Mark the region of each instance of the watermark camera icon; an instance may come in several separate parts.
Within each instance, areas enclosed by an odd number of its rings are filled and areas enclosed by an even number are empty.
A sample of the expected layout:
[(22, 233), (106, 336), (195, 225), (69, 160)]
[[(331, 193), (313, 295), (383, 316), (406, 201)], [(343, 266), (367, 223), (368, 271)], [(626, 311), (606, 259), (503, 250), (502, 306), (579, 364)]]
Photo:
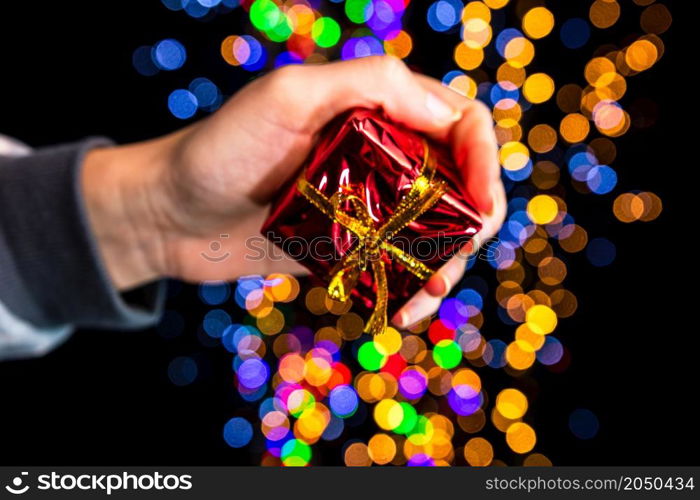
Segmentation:
[(218, 240), (211, 241), (209, 245), (209, 251), (215, 255), (211, 255), (206, 252), (201, 252), (201, 256), (206, 260), (216, 263), (222, 262), (230, 257), (230, 252), (226, 252), (216, 256), (222, 248), (221, 240), (229, 238), (229, 234), (221, 234)]
[(29, 489), (29, 485), (22, 486), (23, 482), (23, 477), (28, 475), (28, 472), (21, 472), (20, 476), (17, 476), (13, 478), (10, 485), (5, 486), (6, 490), (11, 493), (16, 495), (20, 495), (26, 493)]

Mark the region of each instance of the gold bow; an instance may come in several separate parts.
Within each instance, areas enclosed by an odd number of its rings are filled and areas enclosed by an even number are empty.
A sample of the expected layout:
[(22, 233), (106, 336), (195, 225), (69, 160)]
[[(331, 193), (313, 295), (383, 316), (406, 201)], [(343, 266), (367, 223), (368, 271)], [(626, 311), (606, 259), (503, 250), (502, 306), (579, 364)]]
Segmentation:
[[(373, 335), (384, 332), (387, 326), (388, 287), (383, 252), (387, 253), (395, 258), (409, 271), (422, 280), (427, 280), (434, 272), (420, 261), (388, 242), (393, 236), (435, 204), (448, 188), (443, 180), (434, 180), (435, 162), (428, 145), (424, 140), (424, 159), (420, 174), (415, 180), (409, 192), (401, 199), (394, 212), (381, 226), (377, 227), (362, 199), (346, 191), (341, 190), (328, 198), (305, 179), (303, 172), (297, 183), (298, 191), (324, 214), (357, 236), (358, 244), (337, 263), (331, 271), (328, 292), (333, 299), (345, 302), (354, 288), (361, 272), (366, 270), (370, 262), (376, 286), (376, 301), (374, 310), (365, 327), (365, 332)], [(340, 208), (349, 204), (352, 208), (354, 216)]]

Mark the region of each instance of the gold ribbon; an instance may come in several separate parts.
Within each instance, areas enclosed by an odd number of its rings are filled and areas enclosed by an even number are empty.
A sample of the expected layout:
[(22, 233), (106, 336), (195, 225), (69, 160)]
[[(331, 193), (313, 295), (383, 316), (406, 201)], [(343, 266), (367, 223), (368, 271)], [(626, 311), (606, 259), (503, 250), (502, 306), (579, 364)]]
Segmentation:
[[(379, 226), (375, 224), (366, 205), (361, 198), (345, 190), (338, 191), (328, 198), (305, 179), (303, 172), (296, 185), (300, 193), (325, 215), (351, 232), (358, 238), (358, 244), (341, 259), (331, 271), (328, 292), (333, 299), (345, 302), (354, 288), (361, 272), (366, 270), (370, 264), (376, 286), (376, 301), (374, 310), (365, 327), (365, 332), (373, 335), (384, 332), (387, 326), (388, 289), (385, 263), (382, 257), (384, 252), (395, 258), (410, 272), (422, 280), (427, 280), (434, 272), (420, 261), (390, 243), (391, 238), (435, 204), (448, 188), (443, 180), (434, 180), (435, 161), (425, 140), (424, 143), (424, 158), (420, 174), (416, 179), (408, 193), (401, 199), (392, 216)], [(353, 216), (341, 207), (349, 205), (352, 207)]]

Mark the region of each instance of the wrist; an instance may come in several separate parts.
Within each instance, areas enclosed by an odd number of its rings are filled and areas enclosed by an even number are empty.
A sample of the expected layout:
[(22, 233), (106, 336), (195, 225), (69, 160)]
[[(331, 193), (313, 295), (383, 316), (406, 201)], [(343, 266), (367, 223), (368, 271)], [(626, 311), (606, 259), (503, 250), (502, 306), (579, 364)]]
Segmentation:
[(165, 256), (163, 240), (163, 211), (158, 207), (164, 207), (166, 195), (163, 179), (171, 157), (169, 136), (147, 142), (92, 150), (85, 157), (81, 173), (81, 185), (87, 214), (102, 260), (114, 286), (120, 290), (127, 290), (165, 276)]

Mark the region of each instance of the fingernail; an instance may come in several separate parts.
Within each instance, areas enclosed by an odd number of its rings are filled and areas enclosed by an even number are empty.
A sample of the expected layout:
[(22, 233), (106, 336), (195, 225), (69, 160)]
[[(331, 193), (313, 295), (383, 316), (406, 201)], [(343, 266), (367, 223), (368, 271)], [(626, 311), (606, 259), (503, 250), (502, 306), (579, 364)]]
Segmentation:
[(449, 293), (451, 289), (452, 286), (450, 282), (444, 273), (439, 273), (439, 275), (443, 284), (444, 289), (443, 292), (440, 296), (442, 298), (446, 297)]
[(442, 100), (432, 93), (428, 92), (426, 96), (426, 106), (433, 117), (434, 121), (439, 124), (445, 124), (457, 121), (461, 118), (462, 112), (453, 108)]
[(473, 236), (471, 241), (472, 245), (471, 250), (470, 248), (469, 257), (478, 253), (481, 245), (481, 237), (478, 233)]
[(393, 317), (392, 322), (398, 327), (403, 329), (409, 326), (410, 317), (406, 311), (401, 310)]
[(496, 185), (492, 185), (490, 192), (490, 199), (491, 205), (489, 210), (485, 212), (486, 217), (491, 217), (494, 213), (499, 194), (500, 186)]

